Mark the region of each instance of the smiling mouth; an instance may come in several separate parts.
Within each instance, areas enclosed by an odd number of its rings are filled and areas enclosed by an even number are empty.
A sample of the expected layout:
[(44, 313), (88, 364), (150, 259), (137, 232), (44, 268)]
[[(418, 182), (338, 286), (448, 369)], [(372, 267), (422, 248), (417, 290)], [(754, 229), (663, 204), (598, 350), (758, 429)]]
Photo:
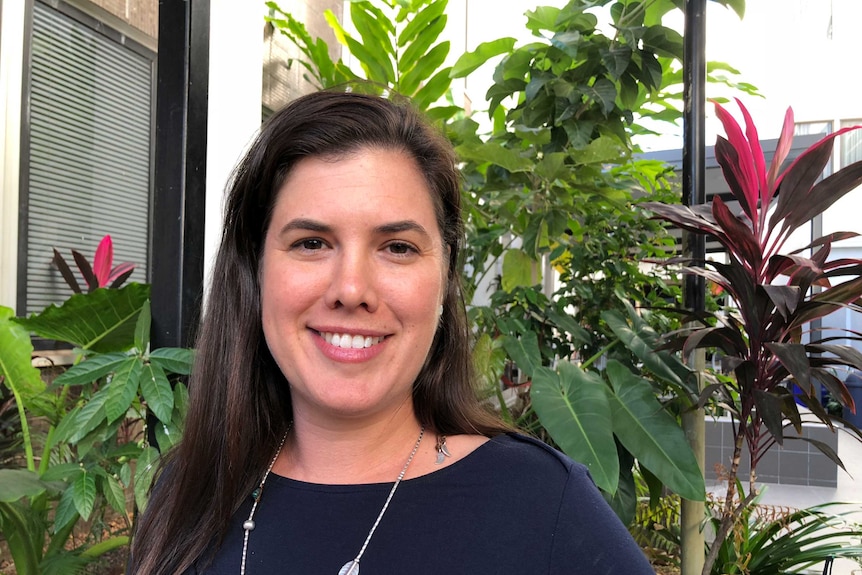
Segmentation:
[(378, 337), (321, 332), (321, 335), (327, 343), (336, 347), (348, 349), (362, 349), (371, 347), (383, 341), (384, 337)]

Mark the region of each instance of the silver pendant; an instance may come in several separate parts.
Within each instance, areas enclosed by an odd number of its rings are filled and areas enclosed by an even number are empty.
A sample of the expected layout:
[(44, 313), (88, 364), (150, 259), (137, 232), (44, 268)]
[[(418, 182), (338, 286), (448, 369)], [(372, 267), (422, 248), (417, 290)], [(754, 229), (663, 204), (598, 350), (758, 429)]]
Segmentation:
[(337, 575), (359, 575), (360, 571), (359, 566), (359, 560), (351, 560), (342, 567)]

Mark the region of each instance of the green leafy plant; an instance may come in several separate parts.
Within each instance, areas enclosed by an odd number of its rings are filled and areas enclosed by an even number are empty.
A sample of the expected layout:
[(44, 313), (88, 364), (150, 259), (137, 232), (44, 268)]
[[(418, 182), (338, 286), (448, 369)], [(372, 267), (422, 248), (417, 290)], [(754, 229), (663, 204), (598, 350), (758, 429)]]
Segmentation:
[[(835, 502), (798, 510), (759, 505), (756, 498), (744, 506), (730, 536), (721, 541), (710, 575), (756, 574), (761, 575), (780, 575), (806, 572), (807, 568), (841, 558), (857, 559), (862, 557), (862, 526), (852, 521), (852, 512), (833, 510), (845, 504)], [(721, 517), (720, 513), (709, 519), (714, 529), (720, 529)]]
[[(704, 389), (702, 401), (719, 392), (733, 420), (734, 451), (728, 475), (725, 502), (716, 537), (703, 572), (707, 574), (746, 504), (734, 505), (737, 475), (744, 444), (750, 455), (749, 497), (756, 496), (756, 464), (771, 446), (784, 443), (785, 426), (793, 426), (801, 436), (802, 419), (795, 398), (803, 403), (815, 419), (829, 426), (838, 418), (829, 414), (820, 403), (815, 385), (818, 381), (843, 405), (854, 408), (852, 395), (830, 368), (862, 368), (862, 353), (850, 346), (840, 345), (808, 328), (810, 322), (843, 308), (858, 312), (862, 286), (862, 260), (829, 258), (833, 242), (859, 234), (838, 232), (816, 239), (802, 249), (784, 253), (784, 246), (792, 233), (862, 183), (862, 162), (854, 163), (821, 180), (820, 176), (831, 155), (834, 137), (856, 128), (845, 128), (820, 140), (783, 170), (782, 165), (790, 148), (794, 127), (792, 110), (788, 110), (772, 165), (767, 168), (754, 123), (742, 103), (738, 104), (745, 119), (745, 133), (724, 107), (715, 106), (728, 138), (719, 137), (715, 148), (717, 159), (741, 212), (737, 214), (718, 196), (708, 205), (693, 207), (652, 203), (647, 205), (658, 217), (694, 233), (711, 235), (725, 248), (729, 262), (672, 260), (689, 265), (682, 271), (704, 277), (721, 288), (733, 299), (733, 308), (701, 317), (702, 327), (686, 330), (670, 338), (669, 348), (682, 350), (684, 355), (699, 347), (717, 348), (724, 354), (723, 367), (735, 376), (718, 381)], [(836, 454), (822, 443), (808, 440), (843, 467)], [(799, 391), (795, 395), (786, 384), (791, 380)], [(860, 431), (846, 422), (847, 428), (862, 438)]]
[[(133, 493), (138, 508), (144, 505), (159, 451), (146, 443), (146, 416), (151, 412), (160, 423), (155, 431), (163, 450), (178, 440), (188, 395), (182, 382), (169, 383), (168, 374), (188, 374), (192, 360), (191, 350), (168, 348), (149, 350), (150, 319), (148, 286), (132, 283), (118, 289), (99, 287), (85, 293), (76, 293), (61, 306), (53, 305), (27, 318), (15, 318), (11, 309), (0, 307), (0, 379), (13, 395), (21, 427), (22, 454), (0, 470), (0, 531), (6, 539), (18, 574), (74, 573), (105, 552), (128, 544), (128, 535), (93, 533), (82, 547), (71, 544), (72, 533), (87, 522), (99, 527), (108, 509), (130, 526), (130, 511), (126, 498)], [(30, 360), (34, 352), (29, 333), (74, 344), (78, 354), (77, 362), (47, 386)], [(101, 258), (106, 274), (110, 267), (110, 255)]]

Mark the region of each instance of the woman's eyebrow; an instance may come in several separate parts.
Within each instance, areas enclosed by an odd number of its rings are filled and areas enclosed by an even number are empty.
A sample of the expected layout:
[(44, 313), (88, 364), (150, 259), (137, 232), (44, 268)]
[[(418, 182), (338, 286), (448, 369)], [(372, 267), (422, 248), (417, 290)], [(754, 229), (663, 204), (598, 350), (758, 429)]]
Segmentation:
[[(405, 232), (414, 232), (429, 238), (431, 237), (427, 230), (420, 224), (414, 220), (402, 220), (379, 225), (374, 228), (374, 232), (381, 235), (394, 234)], [(317, 233), (332, 233), (333, 229), (331, 226), (316, 220), (305, 218), (297, 218), (288, 222), (280, 229), (279, 234), (280, 235), (299, 230), (304, 231), (309, 231)]]
[(415, 232), (420, 234), (429, 238), (431, 237), (427, 230), (417, 222), (413, 220), (403, 220), (384, 224), (376, 227), (375, 231), (380, 234), (389, 234), (405, 232)]
[(297, 218), (286, 223), (279, 232), (279, 236), (295, 230), (310, 231), (320, 233), (330, 233), (332, 230), (331, 226), (315, 220), (304, 218)]

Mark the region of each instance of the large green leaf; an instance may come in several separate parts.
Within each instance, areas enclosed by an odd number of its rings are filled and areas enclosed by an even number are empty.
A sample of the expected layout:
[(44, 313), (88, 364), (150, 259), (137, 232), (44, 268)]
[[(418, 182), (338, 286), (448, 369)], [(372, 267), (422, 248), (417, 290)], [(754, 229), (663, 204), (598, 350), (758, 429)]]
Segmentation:
[(103, 352), (124, 351), (134, 346), (134, 331), (139, 313), (149, 297), (149, 285), (132, 283), (119, 289), (100, 288), (89, 293), (75, 294), (59, 307), (51, 305), (40, 313), (31, 315), (27, 318), (17, 318), (13, 321), (42, 337), (71, 343), (83, 349)]
[(448, 2), (448, 0), (437, 0), (430, 3), (423, 9), (417, 12), (409, 23), (403, 29), (399, 34), (397, 40), (398, 47), (402, 48), (411, 42), (415, 41), (416, 37), (432, 23), (437, 18), (443, 15)]
[(703, 474), (679, 424), (662, 406), (656, 398), (652, 385), (647, 381), (637, 376), (619, 362), (612, 360), (607, 364), (607, 373), (615, 392), (610, 398), (614, 432), (626, 449), (669, 488), (686, 499), (702, 501), (705, 495)]
[(619, 479), (619, 460), (614, 440), (611, 415), (606, 384), (598, 375), (584, 371), (572, 364), (563, 361), (556, 372), (548, 368), (540, 367), (534, 373), (531, 390), (533, 406), (542, 424), (554, 440), (566, 454), (587, 466), (597, 486), (611, 494), (616, 492)]
[(532, 377), (535, 372), (541, 365), (541, 355), (538, 343), (537, 334), (531, 331), (519, 337), (511, 335), (507, 335), (503, 337), (503, 344), (504, 348), (520, 370), (528, 377)]
[(85, 520), (89, 519), (94, 507), (96, 494), (96, 481), (93, 474), (85, 472), (79, 475), (71, 485), (69, 489), (72, 491), (72, 496), (73, 502), (78, 513)]
[(140, 388), (143, 396), (147, 403), (148, 407), (162, 423), (170, 423), (174, 402), (173, 391), (167, 378), (163, 370), (157, 365), (151, 363), (144, 366), (140, 381)]
[(533, 272), (537, 269), (536, 262), (527, 254), (523, 250), (517, 249), (510, 249), (505, 252), (503, 259), (501, 283), (503, 288), (506, 292), (510, 292), (518, 287), (530, 287), (539, 283), (541, 279), (536, 279)]
[(113, 352), (115, 353), (98, 354), (81, 362), (67, 370), (54, 380), (53, 386), (72, 385), (81, 385), (91, 383), (113, 371), (128, 359), (128, 354), (121, 352)]
[(7, 386), (28, 411), (36, 411), (34, 401), (42, 408), (47, 408), (49, 404), (44, 395), (46, 385), (41, 379), (39, 370), (32, 366), (32, 357), (33, 347), (27, 330), (12, 321), (14, 315), (11, 309), (0, 306), (0, 375)]
[(25, 497), (33, 497), (43, 492), (47, 489), (47, 485), (40, 479), (37, 473), (24, 469), (10, 469), (4, 468), (0, 470), (0, 502), (13, 502)]
[(153, 447), (147, 447), (138, 459), (134, 477), (134, 490), (135, 498), (138, 509), (142, 512), (146, 507), (150, 488), (158, 465), (159, 457), (159, 452)]
[(493, 41), (481, 43), (474, 51), (465, 53), (457, 60), (450, 73), (451, 78), (460, 78), (465, 77), (477, 69), (490, 59), (498, 55), (511, 52), (514, 47), (515, 39), (510, 37), (497, 39)]
[(151, 362), (162, 368), (165, 372), (186, 375), (190, 374), (194, 361), (194, 350), (186, 348), (158, 348), (150, 353), (149, 358)]
[(648, 370), (657, 376), (680, 390), (696, 393), (689, 380), (692, 372), (678, 359), (665, 351), (655, 351), (654, 341), (651, 341), (654, 334), (646, 324), (638, 322), (633, 329), (619, 311), (608, 311), (601, 314), (602, 318), (624, 345), (640, 359)]
[(137, 393), (143, 369), (143, 365), (138, 357), (131, 357), (118, 367), (111, 381), (105, 390), (108, 395), (104, 405), (106, 418), (110, 423), (125, 415)]

